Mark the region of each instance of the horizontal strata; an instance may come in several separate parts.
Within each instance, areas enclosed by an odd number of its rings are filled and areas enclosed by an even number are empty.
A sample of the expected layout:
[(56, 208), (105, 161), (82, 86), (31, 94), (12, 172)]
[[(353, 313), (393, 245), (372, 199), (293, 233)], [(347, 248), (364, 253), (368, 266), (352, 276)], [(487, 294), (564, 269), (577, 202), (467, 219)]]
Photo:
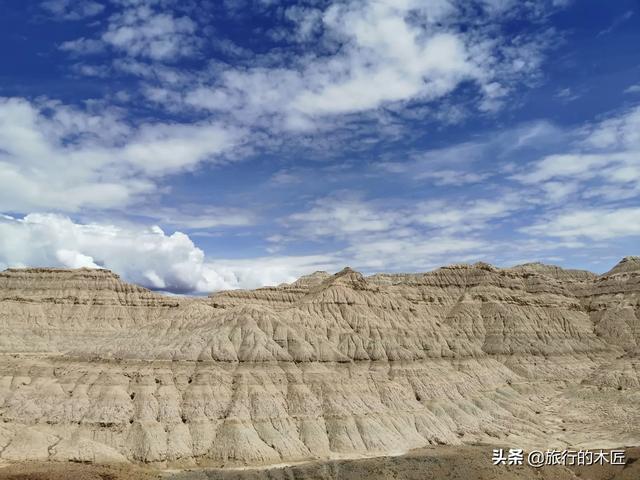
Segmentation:
[(44, 460), (110, 462), (156, 462), (181, 465), (260, 464), (317, 458), (389, 454), (438, 443), (453, 444), (476, 441), (512, 441), (525, 445), (578, 444), (588, 440), (585, 423), (594, 423), (594, 412), (611, 414), (599, 437), (640, 441), (638, 407), (633, 402), (639, 388), (638, 346), (640, 342), (640, 258), (628, 257), (603, 276), (534, 263), (501, 270), (486, 264), (454, 265), (423, 274), (381, 274), (365, 277), (347, 268), (334, 276), (320, 271), (289, 284), (249, 291), (220, 292), (207, 298), (167, 297), (124, 282), (108, 270), (11, 269), (0, 273), (0, 460)]

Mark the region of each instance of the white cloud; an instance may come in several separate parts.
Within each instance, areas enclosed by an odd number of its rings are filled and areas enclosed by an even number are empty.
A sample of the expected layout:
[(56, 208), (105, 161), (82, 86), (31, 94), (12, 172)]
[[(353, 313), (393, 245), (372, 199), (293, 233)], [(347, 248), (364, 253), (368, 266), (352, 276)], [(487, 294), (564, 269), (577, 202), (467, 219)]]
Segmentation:
[(640, 194), (640, 107), (636, 107), (595, 123), (584, 127), (576, 132), (567, 132), (568, 136), (578, 137), (578, 141), (573, 145), (568, 153), (555, 153), (520, 168), (520, 172), (515, 174), (511, 178), (533, 188), (539, 187), (548, 192), (550, 200), (561, 201), (571, 194), (576, 193), (585, 199), (597, 196), (612, 200), (619, 200)]
[(248, 260), (207, 260), (202, 250), (197, 247), (187, 235), (178, 232), (168, 235), (158, 227), (120, 226), (109, 224), (85, 224), (75, 223), (68, 217), (50, 214), (31, 214), (19, 219), (4, 216), (0, 218), (0, 268), (28, 266), (57, 266), (66, 268), (101, 267), (110, 269), (123, 276), (125, 280), (151, 288), (183, 293), (208, 292), (225, 289), (250, 288), (293, 281), (301, 275), (320, 269), (337, 269), (337, 265), (330, 257), (313, 256), (256, 258)]
[(306, 7), (301, 5), (294, 5), (285, 9), (285, 17), (292, 22), (293, 22), (296, 28), (295, 32), (294, 39), (300, 42), (308, 42), (316, 38), (320, 34), (322, 27), (322, 10), (315, 8)]
[(453, 204), (447, 201), (437, 200), (425, 202), (418, 205), (413, 214), (407, 212), (405, 218), (416, 223), (439, 229), (443, 233), (451, 234), (461, 232), (467, 232), (484, 229), (491, 222), (507, 217), (513, 212), (522, 208), (517, 199), (511, 195), (501, 199), (486, 200), (480, 199)]
[(532, 171), (528, 173), (514, 176), (513, 178), (526, 184), (535, 184), (555, 179), (585, 180), (597, 177), (602, 177), (611, 182), (634, 182), (640, 180), (634, 167), (640, 166), (640, 157), (634, 152), (618, 152), (620, 153), (598, 154), (586, 153), (549, 155), (537, 163)]
[[(234, 58), (234, 67), (211, 61), (203, 70), (177, 69), (171, 59), (196, 55), (207, 38), (199, 27), (200, 17), (175, 13), (179, 2), (160, 0), (113, 0), (115, 12), (95, 23), (97, 36), (66, 41), (59, 48), (76, 55), (108, 49), (121, 55), (109, 65), (73, 64), (74, 72), (92, 76), (135, 75), (142, 83), (141, 95), (170, 112), (220, 119), (186, 124), (144, 121), (133, 127), (134, 118), (102, 104), (81, 110), (52, 102), (11, 99), (0, 100), (0, 211), (24, 213), (38, 211), (82, 212), (85, 219), (95, 210), (147, 205), (143, 200), (168, 191), (159, 188), (168, 175), (194, 170), (206, 162), (223, 162), (226, 152), (242, 153), (247, 131), (229, 125), (256, 127), (250, 140), (261, 147), (299, 141), (301, 145), (341, 151), (347, 139), (358, 136), (357, 149), (380, 139), (361, 125), (377, 123), (386, 136), (404, 140), (401, 118), (419, 120), (427, 116), (439, 122), (458, 121), (476, 108), (490, 113), (503, 105), (518, 85), (534, 83), (554, 34), (544, 26), (542, 1), (484, 0), (477, 4), (440, 0), (351, 0), (315, 3), (313, 8), (275, 6), (293, 28), (280, 35), (278, 49), (260, 56), (223, 40), (217, 48)], [(444, 202), (409, 201), (393, 194), (370, 203), (353, 196), (322, 199), (287, 217), (278, 232), (265, 232), (279, 246), (299, 239), (330, 243), (332, 255), (267, 258), (240, 261), (207, 259), (185, 234), (168, 235), (158, 229), (104, 224), (79, 224), (61, 216), (31, 215), (20, 220), (5, 219), (5, 232), (44, 248), (25, 253), (17, 245), (6, 243), (5, 263), (55, 264), (69, 266), (108, 264), (131, 280), (158, 288), (187, 291), (257, 286), (282, 281), (325, 265), (341, 267), (345, 261), (361, 268), (414, 270), (455, 260), (479, 258), (496, 248), (491, 227), (506, 223), (514, 212), (536, 205), (539, 220), (527, 231), (535, 236), (564, 230), (570, 219), (548, 213), (544, 198), (555, 204), (598, 196), (612, 201), (633, 198), (639, 192), (640, 109), (588, 126), (579, 134), (563, 131), (543, 121), (458, 145), (416, 154), (377, 166), (388, 172), (441, 187), (469, 186), (453, 196), (443, 187)], [(155, 211), (135, 211), (163, 225), (198, 230), (254, 225), (255, 215), (242, 208), (200, 208), (180, 205)], [(522, 195), (489, 201), (488, 178), (504, 184), (506, 174), (522, 188)], [(515, 36), (501, 30), (511, 18), (527, 19), (540, 12), (529, 33)], [(532, 145), (543, 153), (556, 152), (527, 165), (504, 164)], [(46, 1), (64, 18), (90, 2)], [(281, 170), (270, 181), (299, 188), (297, 170)], [(559, 132), (579, 141), (557, 151)], [(458, 88), (464, 88), (465, 109), (453, 103)], [(280, 128), (296, 131), (283, 143)], [(609, 205), (604, 216), (609, 219), (618, 210)], [(575, 93), (567, 89), (558, 94), (568, 100)], [(148, 245), (149, 260), (138, 249)], [(89, 245), (90, 237), (105, 253)], [(305, 48), (305, 42), (314, 42), (314, 50)], [(193, 235), (213, 235), (219, 233), (202, 231)]]
[[(146, 0), (137, 1), (117, 0), (113, 4), (118, 10), (109, 16), (106, 22), (106, 27), (98, 37), (94, 38), (81, 37), (63, 42), (59, 48), (77, 55), (86, 55), (100, 53), (110, 47), (132, 58), (146, 59), (154, 61), (170, 61), (196, 53), (203, 39), (197, 34), (198, 24), (186, 15), (176, 16), (170, 8), (165, 8), (169, 3)], [(81, 0), (51, 0), (43, 3), (43, 6), (58, 18), (67, 20), (83, 18), (101, 13), (105, 7), (93, 1)], [(150, 65), (144, 65), (145, 73), (154, 69)]]
[(640, 82), (639, 84), (635, 84), (630, 86), (624, 90), (624, 93), (631, 94), (640, 93)]
[(557, 202), (562, 201), (579, 191), (579, 186), (577, 182), (565, 181), (548, 181), (541, 185), (547, 196), (552, 202)]
[(446, 264), (475, 261), (482, 259), (495, 250), (496, 246), (490, 242), (483, 239), (473, 238), (462, 238), (444, 235), (427, 236), (421, 235), (415, 235), (408, 238), (375, 238), (355, 244), (350, 245), (344, 253), (349, 256), (351, 262), (360, 269), (365, 269), (371, 272), (384, 271), (416, 272), (429, 270)]
[(94, 263), (93, 258), (73, 250), (60, 249), (56, 251), (56, 258), (60, 263), (66, 267), (74, 269), (79, 268), (100, 268), (100, 266)]
[(477, 234), (487, 232), (490, 225), (506, 217), (519, 206), (513, 199), (507, 198), (497, 201), (478, 200), (474, 201), (461, 200), (455, 205), (450, 202), (440, 201), (423, 202), (408, 206), (385, 206), (385, 200), (381, 199), (377, 202), (369, 202), (346, 195), (318, 200), (310, 209), (289, 216), (286, 221), (287, 233), (274, 239), (278, 244), (298, 239), (319, 241), (329, 239), (337, 240), (342, 245), (338, 251), (341, 259), (356, 268), (368, 271), (382, 270), (409, 271), (423, 270), (441, 263), (481, 258), (495, 248), (494, 244)]
[(611, 24), (607, 28), (600, 31), (597, 35), (599, 37), (608, 34), (612, 32), (619, 27), (624, 23), (630, 19), (634, 14), (634, 10), (629, 10), (620, 16), (615, 18)]
[(25, 213), (40, 210), (76, 211), (82, 208), (121, 208), (156, 190), (156, 178), (197, 167), (202, 162), (216, 160), (220, 154), (234, 146), (240, 133), (217, 124), (203, 123), (186, 125), (178, 124), (142, 124), (135, 130), (119, 117), (116, 111), (93, 113), (82, 111), (53, 102), (34, 104), (22, 99), (0, 98), (0, 210)]
[(120, 273), (125, 277), (137, 283), (156, 288), (180, 290), (193, 290), (202, 280), (203, 252), (195, 247), (187, 235), (177, 232), (169, 236), (157, 227), (144, 229), (136, 228), (129, 229), (112, 225), (88, 224), (78, 224), (63, 216), (50, 214), (29, 214), (22, 219), (0, 222), (0, 264), (7, 266), (25, 265), (74, 267), (100, 265)]
[(255, 214), (245, 209), (228, 207), (201, 206), (192, 204), (182, 204), (180, 208), (170, 207), (153, 209), (148, 212), (142, 211), (139, 212), (157, 220), (163, 224), (169, 225), (180, 228), (197, 229), (210, 229), (218, 227), (241, 227), (253, 225), (256, 221)]
[(506, 217), (515, 210), (522, 208), (511, 194), (500, 199), (490, 200), (481, 199), (473, 200), (460, 200), (454, 204), (448, 201), (441, 200), (423, 201), (407, 207), (404, 201), (402, 207), (383, 206), (386, 200), (382, 199), (376, 202), (367, 202), (360, 199), (342, 195), (317, 200), (309, 210), (290, 215), (285, 222), (298, 237), (314, 239), (312, 238), (330, 237), (349, 240), (357, 244), (376, 235), (384, 235), (392, 237), (409, 237), (417, 234), (417, 227), (430, 227), (429, 236), (441, 236), (464, 231), (467, 232), (486, 228), (489, 222)]
[(144, 174), (155, 176), (178, 172), (194, 167), (211, 157), (235, 146), (238, 142), (240, 132), (216, 123), (194, 124), (150, 124), (141, 126), (133, 139), (119, 150), (106, 153), (119, 155), (129, 164)]
[(587, 127), (584, 132), (585, 138), (584, 142), (586, 147), (605, 149), (640, 149), (640, 105), (613, 116), (594, 125)]
[(89, 55), (104, 52), (105, 44), (99, 40), (81, 37), (77, 39), (63, 42), (59, 47), (62, 51), (72, 52), (79, 55)]
[(107, 78), (110, 73), (110, 68), (106, 65), (93, 65), (89, 64), (77, 63), (71, 67), (72, 71), (77, 74), (88, 77), (92, 77)]
[(441, 148), (412, 153), (409, 158), (402, 161), (385, 161), (374, 164), (375, 168), (385, 172), (405, 176), (413, 181), (427, 181), (439, 186), (459, 186), (482, 182), (497, 175), (504, 166), (498, 167), (501, 161), (519, 155), (520, 150), (528, 149), (549, 148), (565, 137), (565, 133), (550, 123), (543, 121), (538, 121), (498, 132), (488, 132), (481, 140), (458, 143)]
[(277, 285), (281, 283), (290, 283), (302, 276), (319, 270), (323, 271), (336, 272), (343, 268), (345, 264), (343, 260), (331, 255), (274, 256), (258, 257), (249, 259), (219, 260), (211, 260), (205, 265), (204, 276), (205, 285), (212, 286), (206, 290), (234, 289), (238, 288), (247, 289), (257, 288), (267, 285)]
[(564, 102), (571, 102), (578, 99), (581, 95), (575, 92), (569, 87), (558, 90), (554, 96)]
[(93, 17), (103, 12), (105, 8), (104, 5), (94, 1), (88, 0), (49, 0), (42, 2), (41, 6), (56, 18), (62, 20), (79, 20), (90, 17)]
[[(468, 18), (470, 9), (462, 4), (446, 0), (425, 2), (417, 0), (389, 1), (385, 0), (349, 1), (282, 8), (277, 13), (292, 26), (281, 39), (286, 47), (260, 55), (232, 48), (232, 54), (252, 59), (250, 63), (230, 67), (214, 61), (204, 70), (175, 70), (166, 65), (171, 59), (197, 54), (204, 39), (196, 15), (184, 16), (176, 13), (175, 2), (144, 0), (119, 0), (113, 3), (118, 10), (108, 18), (105, 29), (94, 39), (82, 38), (65, 42), (62, 47), (75, 53), (94, 51), (107, 44), (124, 54), (113, 61), (110, 70), (94, 65), (76, 65), (73, 70), (92, 77), (126, 73), (144, 79), (143, 93), (154, 105), (172, 112), (200, 110), (209, 111), (238, 125), (266, 127), (269, 131), (286, 129), (300, 133), (337, 129), (335, 117), (347, 118), (418, 102), (446, 99), (462, 84), (476, 86), (476, 99), (472, 102), (482, 110), (493, 111), (501, 106), (516, 84), (526, 83), (535, 77), (544, 57), (543, 52), (551, 44), (549, 31), (541, 29), (534, 33), (507, 39), (500, 23), (509, 18), (539, 18), (549, 2), (542, 6), (504, 0), (487, 0), (480, 3), (473, 19)], [(466, 113), (454, 104), (429, 110), (433, 118), (443, 122), (458, 122)], [(380, 114), (377, 120), (385, 132), (399, 136), (402, 126), (388, 122)], [(302, 53), (297, 42), (314, 41), (314, 51)], [(228, 40), (220, 39), (222, 49), (229, 48)]]
[(608, 117), (601, 121), (589, 124), (574, 132), (567, 132), (568, 136), (578, 139), (566, 148), (567, 152), (552, 154), (525, 166), (511, 178), (521, 183), (524, 189), (532, 194), (537, 190), (544, 191), (548, 200), (556, 206), (563, 205), (561, 210), (543, 210), (531, 225), (521, 230), (526, 233), (542, 237), (553, 237), (572, 240), (582, 238), (594, 240), (606, 240), (640, 235), (640, 208), (628, 204), (629, 200), (638, 198), (640, 194), (640, 107), (636, 107)]
[(179, 57), (188, 56), (195, 52), (199, 41), (196, 35), (197, 25), (193, 20), (186, 16), (177, 17), (170, 13), (158, 12), (153, 7), (153, 2), (129, 5), (121, 12), (110, 17), (108, 29), (102, 36), (102, 40), (113, 47), (133, 57), (145, 57), (155, 60), (170, 60)]
[(376, 232), (386, 232), (398, 226), (396, 212), (382, 210), (356, 199), (342, 198), (329, 198), (316, 201), (316, 205), (307, 211), (291, 215), (287, 221), (301, 225), (297, 229), (300, 235), (307, 237), (348, 237), (355, 234), (366, 234)]
[(413, 30), (400, 16), (391, 15), (393, 10), (381, 13), (381, 18), (362, 18), (363, 11), (357, 11), (345, 14), (330, 12), (333, 26), (344, 32), (355, 31), (354, 39), (357, 51), (334, 67), (311, 78), (314, 83), (295, 98), (291, 106), (295, 113), (309, 116), (355, 112), (376, 108), (383, 103), (410, 99), (419, 95), (431, 99), (439, 98), (451, 92), (462, 80), (474, 78), (474, 67), (470, 60), (462, 39), (455, 34), (439, 33), (420, 43), (419, 32)]
[(640, 208), (634, 207), (622, 207), (620, 208), (583, 208), (554, 215), (529, 227), (524, 228), (523, 231), (530, 234), (571, 239), (583, 237), (594, 240), (601, 240), (633, 236), (640, 236)]
[(303, 37), (311, 36), (322, 27), (323, 35), (319, 45), (329, 44), (332, 54), (312, 55), (288, 58), (287, 67), (265, 67), (217, 69), (211, 82), (202, 81), (200, 86), (184, 96), (185, 103), (193, 108), (225, 112), (244, 122), (268, 122), (294, 130), (304, 131), (316, 128), (323, 117), (365, 112), (400, 102), (418, 101), (423, 102), (444, 98), (464, 82), (476, 84), (482, 98), (481, 109), (494, 111), (503, 101), (512, 85), (535, 74), (543, 59), (542, 53), (548, 42), (548, 33), (534, 39), (521, 36), (509, 42), (502, 42), (498, 26), (502, 9), (519, 8), (516, 3), (504, 2), (487, 8), (482, 19), (470, 23), (470, 31), (462, 32), (457, 29), (457, 22), (464, 20), (463, 9), (448, 1), (421, 2), (416, 0), (393, 1), (371, 0), (333, 3), (320, 14), (315, 9), (312, 18), (300, 14), (294, 9), (287, 10), (287, 17), (297, 24), (297, 32), (304, 31)]

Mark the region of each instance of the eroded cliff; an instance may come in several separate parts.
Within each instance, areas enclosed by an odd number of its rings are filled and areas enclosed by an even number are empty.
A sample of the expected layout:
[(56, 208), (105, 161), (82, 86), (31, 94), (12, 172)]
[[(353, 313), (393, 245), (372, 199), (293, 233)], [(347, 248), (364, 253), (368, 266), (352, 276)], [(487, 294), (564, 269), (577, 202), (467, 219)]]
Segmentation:
[(539, 446), (637, 444), (640, 440), (640, 361), (640, 258), (628, 257), (603, 276), (534, 263), (502, 270), (485, 264), (447, 266), (425, 274), (382, 274), (366, 277), (347, 268), (333, 276), (319, 271), (292, 284), (249, 291), (222, 292), (206, 298), (167, 297), (121, 281), (115, 274), (104, 270), (19, 269), (0, 272), (0, 460), (45, 460), (107, 462), (158, 462), (164, 465), (266, 464), (318, 458), (352, 457), (396, 453), (432, 444), (486, 441)]

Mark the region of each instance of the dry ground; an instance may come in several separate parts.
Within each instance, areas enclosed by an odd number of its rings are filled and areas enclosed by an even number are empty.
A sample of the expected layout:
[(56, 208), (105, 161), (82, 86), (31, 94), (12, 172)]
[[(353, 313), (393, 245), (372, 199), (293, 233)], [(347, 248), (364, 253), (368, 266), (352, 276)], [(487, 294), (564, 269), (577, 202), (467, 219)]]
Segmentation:
[(484, 446), (469, 446), (459, 447), (443, 446), (438, 448), (421, 449), (402, 456), (373, 458), (356, 460), (340, 460), (308, 463), (287, 467), (267, 469), (223, 470), (219, 469), (184, 471), (178, 473), (153, 471), (132, 466), (99, 466), (71, 463), (27, 463), (0, 468), (0, 480), (237, 480), (404, 480), (592, 480), (640, 480), (640, 447), (630, 448), (626, 451), (627, 464), (623, 466), (547, 467), (536, 469), (524, 466), (494, 466), (491, 462), (491, 448)]
[(155, 480), (160, 478), (160, 473), (130, 465), (120, 466), (100, 466), (77, 463), (56, 463), (52, 462), (44, 463), (29, 462), (0, 467), (0, 480), (7, 480)]

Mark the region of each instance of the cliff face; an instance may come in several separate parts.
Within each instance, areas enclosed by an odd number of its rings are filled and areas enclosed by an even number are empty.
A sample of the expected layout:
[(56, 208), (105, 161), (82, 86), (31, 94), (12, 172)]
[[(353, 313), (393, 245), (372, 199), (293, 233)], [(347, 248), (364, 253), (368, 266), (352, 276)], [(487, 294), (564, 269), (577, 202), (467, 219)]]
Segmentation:
[(424, 274), (382, 274), (366, 277), (348, 268), (334, 275), (319, 271), (292, 284), (249, 291), (222, 292), (203, 299), (167, 297), (125, 283), (108, 270), (25, 269), (0, 272), (0, 460), (40, 459), (107, 462), (131, 461), (186, 465), (278, 463), (291, 460), (395, 453), (431, 444), (482, 441), (545, 446), (597, 444), (601, 446), (640, 442), (640, 413), (635, 399), (640, 395), (640, 366), (637, 360), (640, 337), (640, 260), (631, 256), (602, 276), (535, 263), (502, 270), (486, 264), (449, 266)]
[(111, 341), (113, 334), (127, 332), (134, 337), (136, 328), (145, 327), (161, 318), (170, 319), (181, 303), (172, 297), (163, 297), (143, 288), (122, 282), (116, 274), (105, 270), (11, 269), (0, 273), (0, 352), (7, 353), (47, 353), (55, 355), (71, 351), (76, 348), (85, 346), (90, 349), (104, 340)]
[(609, 343), (620, 345), (627, 351), (636, 355), (640, 354), (640, 257), (626, 257), (611, 270), (597, 279), (589, 295), (584, 297), (583, 303), (588, 311), (595, 328), (595, 332)]

